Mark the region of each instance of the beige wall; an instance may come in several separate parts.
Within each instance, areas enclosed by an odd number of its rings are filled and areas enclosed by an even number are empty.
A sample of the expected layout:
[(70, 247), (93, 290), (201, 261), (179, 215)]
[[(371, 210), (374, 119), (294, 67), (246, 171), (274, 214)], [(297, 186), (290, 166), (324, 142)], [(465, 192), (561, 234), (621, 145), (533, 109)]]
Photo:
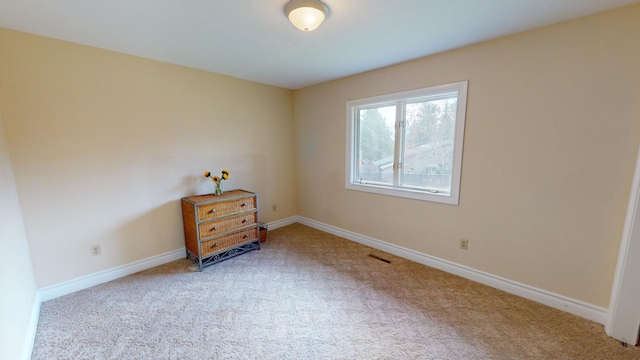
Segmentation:
[[(637, 67), (640, 56), (640, 6), (633, 6), (480, 44), (299, 90), (294, 92), (298, 214), (325, 223), (596, 305), (607, 307), (640, 136), (640, 72)], [(459, 207), (345, 190), (345, 101), (354, 99), (452, 82), (469, 80), (468, 102)], [(469, 251), (458, 250), (459, 238), (469, 238)]]
[[(43, 287), (181, 248), (184, 244), (179, 201), (182, 196), (214, 192), (213, 184), (201, 175), (206, 169), (218, 174), (224, 167), (230, 171), (230, 179), (223, 184), (225, 189), (240, 188), (257, 191), (262, 208), (260, 220), (268, 222), (295, 215), (292, 91), (182, 67), (56, 40), (0, 29), (0, 106), (3, 110), (6, 133), (38, 287)], [(92, 258), (88, 247), (100, 243), (103, 255)], [(278, 212), (270, 211), (273, 204), (277, 205)]]
[(17, 359), (21, 357), (36, 298), (36, 284), (17, 193), (1, 114), (0, 115), (0, 358), (7, 359)]
[[(640, 45), (635, 39), (640, 30), (640, 6), (633, 6), (464, 48), (293, 92), (201, 71), (31, 35), (0, 28), (0, 100), (6, 135), (2, 172), (14, 174), (38, 287), (44, 287), (183, 247), (179, 197), (213, 191), (213, 185), (201, 176), (204, 170), (230, 169), (231, 177), (224, 188), (243, 188), (259, 192), (262, 221), (274, 221), (296, 214), (600, 306), (607, 305), (640, 133), (640, 74), (637, 70)], [(344, 190), (345, 101), (353, 99), (469, 79), (469, 93), (460, 205), (451, 206)], [(16, 242), (21, 248), (17, 263), (28, 264), (24, 233)], [(104, 255), (91, 257), (88, 247), (100, 243)], [(22, 296), (30, 299), (35, 285), (27, 280)], [(468, 252), (457, 249), (461, 236), (470, 239)], [(3, 220), (0, 225), (15, 233), (16, 227)], [(17, 200), (7, 203), (17, 215)]]

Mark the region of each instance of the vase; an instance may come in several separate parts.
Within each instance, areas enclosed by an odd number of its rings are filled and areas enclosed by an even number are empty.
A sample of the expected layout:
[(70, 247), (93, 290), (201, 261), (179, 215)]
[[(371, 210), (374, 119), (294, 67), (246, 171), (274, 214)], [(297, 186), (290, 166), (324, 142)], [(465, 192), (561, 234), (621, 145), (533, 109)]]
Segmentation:
[(219, 180), (216, 184), (216, 186), (214, 194), (215, 196), (219, 196), (223, 194), (222, 185), (221, 187), (222, 182), (220, 181)]

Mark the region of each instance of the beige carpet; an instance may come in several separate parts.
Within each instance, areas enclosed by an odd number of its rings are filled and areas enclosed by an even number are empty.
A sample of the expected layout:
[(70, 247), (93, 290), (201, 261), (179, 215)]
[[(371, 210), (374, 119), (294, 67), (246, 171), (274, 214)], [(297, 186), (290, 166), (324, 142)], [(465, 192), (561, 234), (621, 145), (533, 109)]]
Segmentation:
[[(201, 273), (188, 260), (181, 260), (43, 303), (32, 359), (640, 359), (640, 348), (623, 346), (606, 336), (602, 325), (418, 264), (301, 225), (296, 224), (268, 232), (268, 239), (263, 248), (207, 268)], [(387, 259), (389, 263), (372, 258), (369, 253)]]

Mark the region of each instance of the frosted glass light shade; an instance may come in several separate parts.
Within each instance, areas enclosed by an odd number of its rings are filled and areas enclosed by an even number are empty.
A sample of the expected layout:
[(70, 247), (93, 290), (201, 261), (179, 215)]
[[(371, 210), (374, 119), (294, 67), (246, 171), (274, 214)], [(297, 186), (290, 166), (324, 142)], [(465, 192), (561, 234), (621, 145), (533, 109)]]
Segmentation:
[(285, 13), (293, 25), (297, 28), (303, 31), (311, 31), (317, 28), (325, 19), (328, 12), (328, 8), (325, 4), (318, 0), (292, 0), (284, 6)]

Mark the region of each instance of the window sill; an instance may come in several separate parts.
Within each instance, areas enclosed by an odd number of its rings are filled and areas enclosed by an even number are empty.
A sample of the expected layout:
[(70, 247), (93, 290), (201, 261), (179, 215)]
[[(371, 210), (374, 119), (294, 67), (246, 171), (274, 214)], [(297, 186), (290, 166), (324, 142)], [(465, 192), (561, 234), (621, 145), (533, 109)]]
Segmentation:
[(401, 188), (392, 188), (384, 186), (379, 186), (368, 184), (362, 184), (346, 183), (344, 187), (348, 190), (352, 190), (373, 193), (377, 194), (411, 199), (416, 200), (434, 202), (452, 205), (458, 205), (458, 198), (451, 195), (432, 193), (424, 191)]

